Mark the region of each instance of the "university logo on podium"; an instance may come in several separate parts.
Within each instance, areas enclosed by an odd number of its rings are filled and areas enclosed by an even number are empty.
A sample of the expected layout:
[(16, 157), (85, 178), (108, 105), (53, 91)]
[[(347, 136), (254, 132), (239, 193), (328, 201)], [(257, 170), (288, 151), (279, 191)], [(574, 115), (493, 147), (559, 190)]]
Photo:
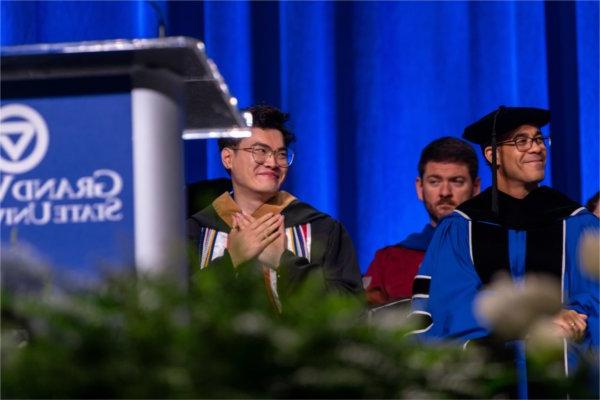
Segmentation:
[(0, 109), (0, 223), (2, 248), (22, 244), (40, 254), (47, 263), (57, 269), (96, 276), (100, 267), (133, 266), (133, 217), (131, 119), (130, 114), (130, 94), (116, 94), (16, 99), (2, 102)]
[[(47, 125), (42, 116), (32, 108), (26, 105), (20, 104), (11, 104), (0, 108), (0, 171), (17, 174), (26, 172), (36, 167), (45, 155), (48, 147), (49, 138)], [(33, 148), (26, 154), (31, 144)], [(8, 158), (3, 158), (5, 154)]]

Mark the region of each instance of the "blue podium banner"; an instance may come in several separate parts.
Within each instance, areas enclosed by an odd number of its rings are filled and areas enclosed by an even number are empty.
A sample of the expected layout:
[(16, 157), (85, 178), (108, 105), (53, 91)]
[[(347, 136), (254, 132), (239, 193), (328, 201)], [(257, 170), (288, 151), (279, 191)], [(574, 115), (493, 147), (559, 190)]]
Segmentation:
[(131, 93), (114, 93), (83, 96), (11, 99), (0, 102), (0, 238), (2, 251), (20, 246), (33, 249), (47, 264), (60, 271), (95, 277), (106, 268), (132, 268), (134, 264), (134, 234)]

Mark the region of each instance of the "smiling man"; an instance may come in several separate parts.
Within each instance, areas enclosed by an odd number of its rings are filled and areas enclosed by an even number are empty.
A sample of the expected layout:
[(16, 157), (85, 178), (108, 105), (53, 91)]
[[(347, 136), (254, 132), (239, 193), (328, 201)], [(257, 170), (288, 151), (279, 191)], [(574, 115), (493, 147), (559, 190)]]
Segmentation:
[(380, 305), (411, 297), (414, 278), (438, 223), (442, 218), (449, 214), (461, 203), (479, 193), (480, 185), (477, 156), (473, 148), (463, 140), (452, 137), (443, 137), (428, 144), (422, 151), (418, 165), (418, 175), (415, 186), (418, 198), (423, 202), (429, 216), (429, 221), (421, 232), (412, 234), (399, 243), (378, 250), (363, 279), (369, 305)]
[(290, 194), (280, 190), (294, 159), (294, 154), (290, 146), (296, 137), (284, 126), (288, 115), (271, 106), (256, 106), (248, 109), (254, 119), (250, 137), (241, 139), (221, 139), (219, 143), (222, 164), (231, 176), (233, 191), (224, 193), (209, 206), (191, 217), (187, 225), (188, 235), (198, 252), (200, 267), (255, 268), (262, 270), (268, 294), (274, 306), (281, 311), (280, 296), (281, 286), (292, 287), (312, 271), (323, 273), (326, 288), (351, 293), (361, 293), (361, 279), (352, 241), (342, 225), (327, 215), (300, 201)]
[[(421, 331), (426, 336), (467, 341), (485, 338), (493, 333), (474, 315), (473, 304), (478, 292), (486, 287), (498, 272), (507, 273), (516, 282), (522, 281), (527, 273), (543, 273), (555, 276), (561, 284), (563, 308), (553, 319), (555, 331), (580, 352), (596, 352), (598, 344), (598, 284), (581, 275), (577, 247), (582, 233), (588, 229), (598, 229), (598, 219), (578, 204), (553, 189), (538, 185), (544, 178), (546, 160), (550, 138), (543, 135), (540, 130), (550, 119), (549, 111), (537, 108), (501, 107), (466, 128), (463, 137), (480, 145), (484, 155), (497, 179), (497, 194), (493, 187), (462, 204), (438, 226), (418, 274), (423, 283), (429, 290), (413, 300), (413, 311), (427, 321)], [(539, 388), (527, 387), (524, 343), (511, 342), (506, 345), (515, 351), (516, 364), (520, 379), (518, 398), (524, 398), (548, 395), (536, 392)], [(574, 351), (565, 362), (567, 373), (572, 367)]]

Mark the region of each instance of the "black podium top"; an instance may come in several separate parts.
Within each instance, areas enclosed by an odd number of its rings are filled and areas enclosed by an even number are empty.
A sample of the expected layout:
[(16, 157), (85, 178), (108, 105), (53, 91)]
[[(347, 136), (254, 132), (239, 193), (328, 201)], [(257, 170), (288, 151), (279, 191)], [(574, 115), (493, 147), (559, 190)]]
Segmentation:
[(3, 98), (32, 96), (44, 90), (59, 94), (74, 94), (78, 91), (110, 91), (125, 86), (131, 86), (131, 76), (152, 76), (153, 85), (160, 85), (161, 76), (174, 76), (183, 83), (186, 120), (184, 138), (247, 136), (249, 132), (246, 122), (237, 109), (237, 100), (231, 96), (225, 83), (214, 63), (206, 56), (204, 44), (196, 39), (184, 37), (169, 37), (156, 39), (117, 40), (14, 46), (1, 48), (1, 78)]

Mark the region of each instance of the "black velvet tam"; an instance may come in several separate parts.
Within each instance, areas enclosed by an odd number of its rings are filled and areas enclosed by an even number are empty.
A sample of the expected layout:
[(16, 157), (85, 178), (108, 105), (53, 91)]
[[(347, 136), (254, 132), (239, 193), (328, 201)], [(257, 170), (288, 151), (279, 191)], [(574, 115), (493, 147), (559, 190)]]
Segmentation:
[(463, 138), (480, 145), (487, 145), (491, 143), (494, 120), (496, 117), (496, 134), (497, 140), (501, 140), (509, 133), (520, 126), (526, 124), (538, 127), (542, 127), (548, 123), (550, 119), (550, 114), (549, 110), (539, 108), (523, 107), (510, 107), (500, 106), (499, 108), (491, 112), (472, 124), (466, 127), (463, 133)]

